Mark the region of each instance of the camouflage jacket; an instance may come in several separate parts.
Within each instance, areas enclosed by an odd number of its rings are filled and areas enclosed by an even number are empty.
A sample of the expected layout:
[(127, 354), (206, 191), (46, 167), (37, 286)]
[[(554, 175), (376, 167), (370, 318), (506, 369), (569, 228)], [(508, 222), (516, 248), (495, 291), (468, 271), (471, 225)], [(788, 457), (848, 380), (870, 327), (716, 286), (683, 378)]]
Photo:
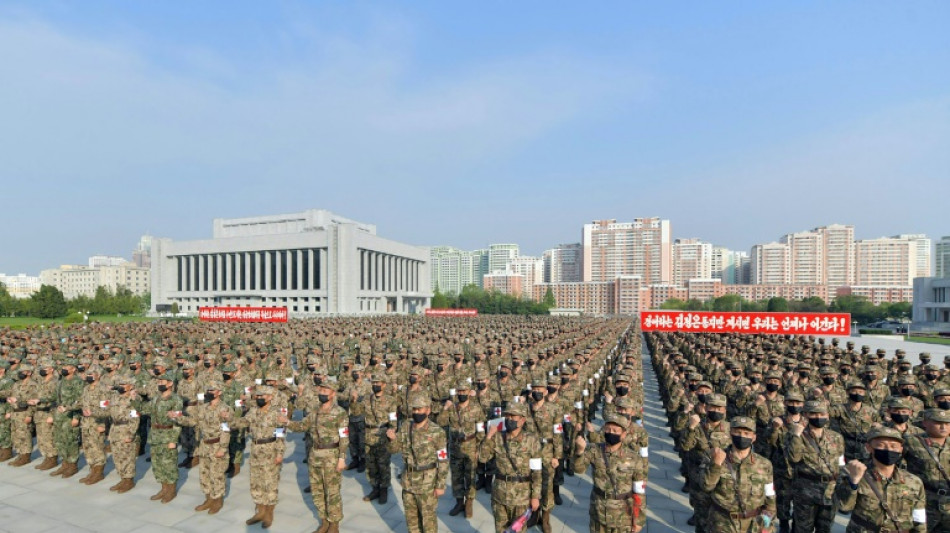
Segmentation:
[(288, 423), (288, 429), (297, 432), (308, 432), (312, 441), (311, 456), (315, 457), (344, 459), (348, 445), (348, 417), (346, 411), (337, 405), (331, 405), (328, 411), (317, 409), (310, 410), (306, 416), (300, 421)]
[(168, 415), (168, 411), (183, 411), (183, 401), (177, 394), (171, 393), (169, 397), (155, 396), (142, 406), (142, 410), (150, 416), (152, 426), (148, 434), (149, 444), (153, 445), (166, 445), (170, 443), (177, 443), (180, 433), (180, 428)]
[(728, 513), (749, 512), (757, 510), (762, 514), (775, 516), (776, 512), (775, 492), (773, 482), (773, 468), (771, 462), (752, 451), (744, 459), (738, 460), (734, 457), (734, 452), (731, 446), (726, 449), (726, 459), (722, 465), (716, 465), (708, 456), (701, 467), (700, 472), (703, 488), (709, 495), (713, 504)]
[[(491, 438), (484, 439), (478, 447), (479, 462), (488, 462), (494, 458), (498, 475), (493, 488), (492, 499), (506, 505), (527, 506), (529, 499), (540, 499), (542, 478), (542, 463), (540, 438), (522, 430), (516, 438), (509, 438), (506, 433), (498, 432)], [(508, 482), (505, 478), (516, 478)]]
[(401, 477), (404, 490), (412, 494), (426, 494), (445, 486), (449, 470), (448, 455), (445, 433), (435, 422), (426, 420), (421, 428), (409, 421), (402, 423), (395, 439), (390, 442), (391, 453), (402, 453), (405, 467)]
[(856, 490), (852, 489), (850, 480), (845, 472), (841, 473), (835, 493), (839, 510), (852, 513), (847, 532), (852, 533), (877, 533), (883, 529), (892, 530), (896, 528), (884, 511), (880, 501), (869, 483), (873, 481), (887, 502), (887, 506), (900, 525), (899, 529), (919, 533), (926, 533), (926, 499), (924, 486), (920, 478), (906, 471), (895, 468), (891, 480), (884, 480), (875, 474), (872, 463), (860, 481)]
[(646, 512), (645, 508), (647, 471), (648, 465), (644, 464), (637, 453), (624, 446), (613, 452), (607, 450), (604, 444), (590, 444), (581, 455), (575, 455), (574, 470), (575, 474), (582, 474), (590, 464), (593, 469), (593, 488), (591, 498), (591, 514), (596, 513), (603, 523), (608, 524), (612, 527), (620, 527), (630, 525), (632, 521), (641, 526), (646, 524)]
[(928, 492), (935, 493), (940, 490), (950, 490), (950, 482), (944, 476), (933, 457), (937, 457), (945, 473), (950, 474), (950, 438), (941, 446), (937, 445), (925, 434), (905, 437), (904, 456), (908, 471), (920, 478)]
[[(222, 417), (222, 412), (233, 413), (233, 409), (219, 400), (217, 404), (203, 403), (189, 409), (184, 416), (174, 419), (175, 423), (182, 426), (196, 428), (196, 435), (199, 445), (212, 452), (223, 450), (227, 451), (230, 440), (231, 424)], [(205, 442), (215, 440), (219, 442)]]

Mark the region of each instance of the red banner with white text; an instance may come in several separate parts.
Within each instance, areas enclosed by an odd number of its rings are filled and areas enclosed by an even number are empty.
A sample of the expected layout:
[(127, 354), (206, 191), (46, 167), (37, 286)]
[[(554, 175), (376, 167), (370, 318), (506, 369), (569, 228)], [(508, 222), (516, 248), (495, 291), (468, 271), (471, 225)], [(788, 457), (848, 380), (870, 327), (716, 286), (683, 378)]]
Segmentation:
[(199, 310), (199, 320), (205, 322), (270, 322), (274, 323), (287, 322), (288, 318), (288, 309), (285, 307), (201, 307)]
[(640, 314), (641, 330), (646, 331), (680, 331), (684, 332), (801, 335), (834, 335), (849, 336), (851, 331), (851, 318), (849, 313), (790, 313), (768, 312), (723, 312), (665, 311), (647, 311)]
[(477, 309), (425, 309), (425, 316), (438, 317), (470, 317), (479, 315)]

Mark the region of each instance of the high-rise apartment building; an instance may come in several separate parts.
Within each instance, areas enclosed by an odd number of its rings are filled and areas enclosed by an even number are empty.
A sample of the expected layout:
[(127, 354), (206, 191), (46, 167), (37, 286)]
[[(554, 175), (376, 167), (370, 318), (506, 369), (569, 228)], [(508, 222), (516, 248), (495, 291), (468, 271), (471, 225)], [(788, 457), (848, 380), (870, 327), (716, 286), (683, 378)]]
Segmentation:
[(119, 265), (88, 266), (80, 265), (64, 265), (59, 268), (43, 270), (40, 274), (40, 278), (43, 285), (51, 285), (60, 290), (68, 300), (80, 296), (94, 297), (97, 289), (101, 286), (114, 293), (121, 287), (128, 288), (134, 295), (142, 295), (148, 293), (151, 289), (150, 269), (139, 267), (129, 261)]
[(944, 236), (935, 244), (935, 277), (942, 278), (950, 278), (950, 236)]
[(581, 282), (583, 275), (582, 263), (583, 259), (583, 247), (580, 243), (560, 244), (555, 248), (545, 251), (543, 255), (544, 267), (544, 281), (548, 283)]
[(712, 261), (713, 249), (710, 243), (695, 238), (691, 239), (675, 239), (672, 249), (673, 263), (673, 284), (678, 287), (686, 287), (689, 280), (694, 279), (708, 279), (712, 277)]
[(913, 240), (883, 237), (876, 239), (857, 241), (855, 245), (855, 286), (884, 286), (909, 287), (913, 285), (913, 280), (916, 276), (918, 267), (917, 258), (918, 243)]
[(522, 294), (525, 298), (529, 299), (533, 297), (533, 288), (535, 284), (543, 283), (544, 261), (540, 258), (525, 256), (520, 256), (510, 260), (507, 271), (516, 275), (520, 275), (522, 280)]
[(823, 283), (833, 288), (852, 285), (854, 281), (854, 227), (850, 225), (833, 224), (816, 228), (812, 231), (821, 235), (822, 257), (822, 273)]
[(742, 270), (743, 260), (748, 258), (748, 253), (730, 250), (724, 247), (713, 247), (711, 254), (711, 278), (720, 280), (723, 285), (733, 285), (745, 283)]
[(488, 273), (488, 255), (486, 250), (467, 251), (448, 246), (438, 246), (430, 248), (430, 257), (432, 288), (446, 294), (451, 293), (459, 294), (465, 286), (473, 284), (479, 287), (483, 287), (483, 276)]
[(153, 237), (150, 235), (145, 235), (141, 237), (136, 249), (132, 253), (132, 261), (136, 266), (148, 268), (151, 264), (151, 250)]
[(503, 271), (506, 270), (511, 260), (519, 256), (519, 246), (516, 244), (491, 244), (488, 249), (488, 266), (489, 272)]
[(790, 275), (790, 284), (825, 284), (824, 251), (822, 235), (816, 231), (787, 234), (779, 241), (788, 246)]
[(901, 234), (894, 236), (894, 238), (906, 240), (913, 242), (916, 249), (915, 277), (931, 277), (931, 260), (932, 240), (923, 234)]
[(791, 280), (791, 273), (789, 251), (789, 245), (782, 243), (773, 242), (765, 244), (758, 244), (753, 246), (750, 253), (751, 264), (750, 269), (753, 284), (766, 284), (770, 285), (789, 284)]
[(583, 281), (610, 281), (621, 276), (640, 276), (643, 284), (671, 283), (672, 279), (672, 242), (670, 221), (657, 218), (638, 218), (631, 222), (619, 223), (615, 220), (600, 220), (584, 225), (582, 232), (583, 260)]

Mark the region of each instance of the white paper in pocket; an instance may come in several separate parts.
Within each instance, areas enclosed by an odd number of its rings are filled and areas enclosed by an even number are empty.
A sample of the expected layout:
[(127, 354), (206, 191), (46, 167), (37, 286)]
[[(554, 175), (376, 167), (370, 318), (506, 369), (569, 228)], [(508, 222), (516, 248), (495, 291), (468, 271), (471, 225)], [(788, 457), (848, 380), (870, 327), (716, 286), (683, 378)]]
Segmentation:
[(220, 430), (223, 432), (230, 432), (230, 428), (228, 424), (224, 422), (222, 422), (220, 426)]
[(488, 426), (489, 432), (493, 427), (498, 431), (502, 431), (504, 427), (504, 423), (505, 419), (503, 416), (498, 418), (492, 419), (488, 421)]
[(583, 402), (579, 401), (578, 401), (574, 403), (575, 410), (576, 409), (583, 409)]
[(530, 470), (534, 471), (538, 471), (542, 470), (542, 458), (529, 458), (529, 464)]
[(133, 418), (138, 418), (139, 416), (138, 412), (134, 409), (130, 411), (130, 417)]
[(238, 399), (234, 401), (235, 407), (239, 408), (243, 407), (244, 403), (243, 400)]
[(635, 481), (634, 484), (634, 493), (637, 494), (641, 494), (639, 495), (645, 494), (645, 482), (643, 481)]
[(642, 458), (647, 458), (649, 455), (648, 447), (641, 447), (639, 453)]
[(260, 385), (263, 383), (263, 380), (259, 378), (258, 378), (256, 379), (255, 380), (255, 384)]
[(390, 412), (388, 415), (388, 417), (389, 421), (394, 422), (398, 421), (397, 420), (397, 412)]
[(589, 378), (588, 380), (588, 384), (591, 384), (591, 386), (594, 382), (593, 378)]
[(203, 393), (198, 393), (197, 396), (197, 400), (201, 402), (203, 402), (205, 398), (205, 394)]
[(453, 388), (449, 390), (450, 397), (451, 396), (456, 396), (456, 389)]
[(286, 434), (286, 432), (285, 428), (276, 428), (274, 432), (275, 437), (280, 439), (285, 438)]
[(589, 391), (588, 389), (584, 389), (582, 392), (582, 395), (585, 397), (589, 396)]
[(99, 402), (99, 407), (103, 409), (108, 408), (110, 404), (108, 400), (104, 400)]
[(285, 377), (285, 381), (288, 385), (292, 385), (294, 380), (294, 378), (292, 377), (287, 377), (286, 379)]
[(845, 466), (846, 462), (845, 463), (845, 458), (842, 454), (842, 456), (839, 456), (838, 461), (839, 466)]
[(244, 394), (246, 395), (250, 395), (251, 393), (251, 388), (249, 387), (245, 387), (244, 390)]

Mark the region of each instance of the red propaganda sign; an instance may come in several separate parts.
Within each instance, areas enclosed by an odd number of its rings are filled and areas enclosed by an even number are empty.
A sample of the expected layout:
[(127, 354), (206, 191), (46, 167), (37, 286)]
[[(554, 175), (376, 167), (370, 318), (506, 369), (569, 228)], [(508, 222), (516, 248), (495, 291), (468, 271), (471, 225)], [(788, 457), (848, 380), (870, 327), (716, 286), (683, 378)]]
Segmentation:
[(641, 330), (646, 331), (672, 331), (718, 333), (818, 335), (834, 335), (849, 336), (851, 329), (851, 318), (849, 313), (789, 313), (767, 312), (710, 312), (688, 311), (647, 311), (640, 314)]
[(201, 307), (199, 310), (199, 320), (205, 322), (287, 322), (288, 318), (288, 309), (285, 307)]
[(425, 309), (425, 316), (438, 317), (469, 317), (478, 315), (477, 309)]

